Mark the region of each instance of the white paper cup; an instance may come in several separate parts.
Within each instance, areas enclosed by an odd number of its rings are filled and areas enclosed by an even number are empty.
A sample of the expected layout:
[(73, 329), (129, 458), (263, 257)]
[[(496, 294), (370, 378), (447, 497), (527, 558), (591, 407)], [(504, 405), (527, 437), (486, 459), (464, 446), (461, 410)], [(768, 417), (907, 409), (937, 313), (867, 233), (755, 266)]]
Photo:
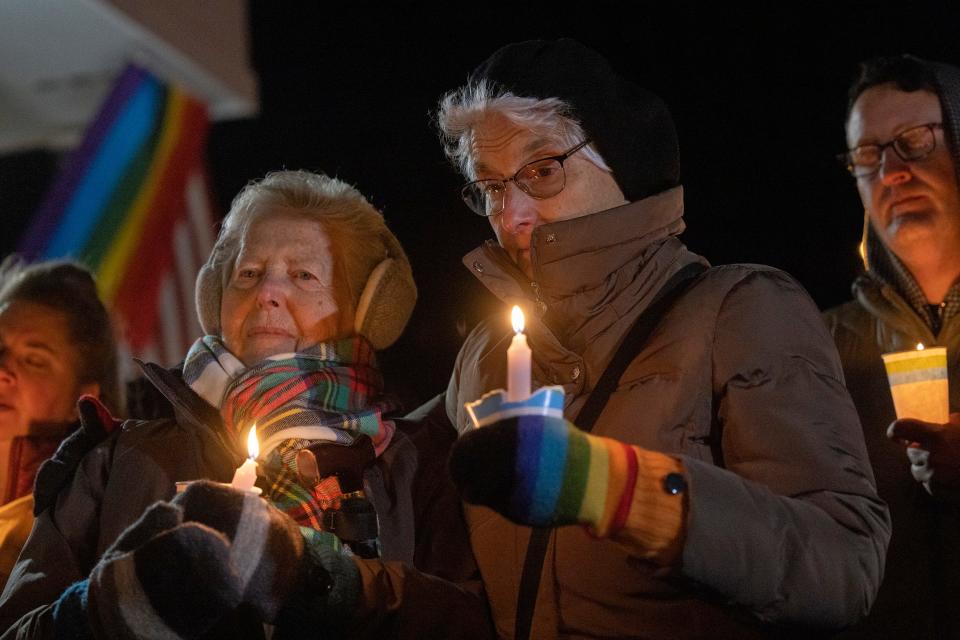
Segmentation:
[(897, 352), (882, 355), (887, 373), (897, 418), (911, 418), (934, 423), (947, 423), (949, 415), (949, 404), (946, 347), (932, 347), (926, 349)]
[(540, 415), (563, 419), (564, 399), (564, 391), (562, 386), (556, 385), (542, 387), (534, 392), (526, 399), (518, 402), (511, 402), (507, 400), (507, 392), (501, 388), (484, 394), (480, 399), (464, 404), (474, 428), (483, 427), (498, 421), (510, 418), (528, 415)]

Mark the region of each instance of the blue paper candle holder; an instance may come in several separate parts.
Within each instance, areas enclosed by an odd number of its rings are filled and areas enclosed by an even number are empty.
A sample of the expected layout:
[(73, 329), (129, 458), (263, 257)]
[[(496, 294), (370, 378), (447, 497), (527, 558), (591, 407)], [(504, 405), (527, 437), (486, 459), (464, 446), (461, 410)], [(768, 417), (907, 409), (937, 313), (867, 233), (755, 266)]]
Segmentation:
[(475, 428), (479, 428), (506, 419), (521, 416), (540, 415), (563, 419), (564, 393), (562, 386), (546, 386), (538, 389), (525, 400), (517, 402), (508, 402), (506, 390), (498, 389), (484, 394), (480, 399), (464, 404)]

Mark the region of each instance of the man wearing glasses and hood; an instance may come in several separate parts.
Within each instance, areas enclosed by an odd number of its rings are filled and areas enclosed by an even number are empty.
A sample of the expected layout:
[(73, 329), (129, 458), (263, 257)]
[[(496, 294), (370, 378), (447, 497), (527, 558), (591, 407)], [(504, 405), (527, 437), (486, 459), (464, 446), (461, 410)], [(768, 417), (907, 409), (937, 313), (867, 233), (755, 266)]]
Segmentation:
[[(684, 228), (677, 139), (670, 114), (660, 98), (617, 75), (602, 56), (572, 40), (514, 43), (497, 51), (473, 72), (467, 85), (441, 99), (438, 120), (448, 155), (468, 181), (462, 196), (474, 213), (488, 217), (496, 237), (465, 257), (464, 263), (505, 305), (505, 312), (477, 325), (460, 351), (446, 396), (446, 416), (460, 432), (450, 468), (465, 500), (471, 539), (499, 637), (749, 638), (812, 633), (851, 625), (867, 612), (879, 585), (889, 532), (888, 512), (877, 496), (854, 406), (843, 385), (840, 361), (813, 303), (792, 277), (769, 267), (741, 265), (711, 267), (677, 238)], [(507, 309), (515, 303), (525, 310), (535, 386), (563, 385), (566, 421), (527, 415), (474, 429), (463, 405), (504, 384), (510, 330)]]
[[(846, 126), (848, 152), (841, 157), (855, 179), (866, 217), (864, 238), (866, 270), (853, 284), (854, 300), (825, 313), (843, 362), (846, 382), (859, 412), (880, 495), (890, 506), (893, 528), (884, 580), (871, 615), (850, 636), (873, 638), (960, 638), (960, 611), (954, 603), (960, 584), (960, 416), (952, 415), (948, 424), (933, 424), (910, 420), (897, 420), (880, 354), (912, 349), (918, 344), (947, 347), (950, 411), (960, 408), (960, 198), (957, 155), (960, 145), (960, 69), (906, 55), (863, 62), (859, 76), (850, 88)], [(904, 451), (887, 436), (901, 443), (914, 444)]]

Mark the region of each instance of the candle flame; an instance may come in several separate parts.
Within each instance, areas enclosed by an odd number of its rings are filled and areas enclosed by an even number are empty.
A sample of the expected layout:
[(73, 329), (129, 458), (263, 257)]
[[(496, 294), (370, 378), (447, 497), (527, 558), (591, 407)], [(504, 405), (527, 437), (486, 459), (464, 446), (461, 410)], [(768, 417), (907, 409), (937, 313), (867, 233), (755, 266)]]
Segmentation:
[(922, 342), (921, 342), (917, 344), (916, 349), (917, 350), (924, 350), (925, 348), (925, 347)]
[(256, 433), (256, 425), (254, 424), (251, 428), (247, 440), (247, 445), (249, 458), (255, 460), (259, 454), (259, 445)]
[(512, 325), (515, 332), (519, 334), (523, 332), (525, 324), (524, 314), (523, 313), (519, 306), (515, 305), (512, 309), (511, 316)]

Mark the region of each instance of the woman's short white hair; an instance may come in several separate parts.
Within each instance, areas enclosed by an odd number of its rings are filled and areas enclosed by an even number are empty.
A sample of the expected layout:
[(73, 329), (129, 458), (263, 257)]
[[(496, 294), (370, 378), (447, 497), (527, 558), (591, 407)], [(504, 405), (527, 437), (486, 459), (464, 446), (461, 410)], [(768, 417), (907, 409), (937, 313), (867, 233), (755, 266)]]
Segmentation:
[(196, 304), (201, 325), (207, 334), (220, 334), (220, 307), (223, 289), (228, 283), (246, 231), (256, 218), (276, 212), (292, 213), (317, 222), (330, 238), (334, 261), (337, 295), (343, 298), (337, 302), (356, 310), (362, 291), (373, 270), (387, 258), (395, 258), (402, 266), (405, 276), (409, 274), (409, 263), (398, 241), (387, 227), (383, 217), (356, 188), (340, 180), (321, 174), (299, 170), (286, 170), (268, 173), (263, 179), (248, 183), (233, 200), (208, 261), (198, 276), (196, 286)]
[[(518, 127), (556, 142), (559, 146), (572, 147), (588, 137), (579, 121), (574, 117), (570, 105), (561, 99), (553, 97), (541, 99), (518, 96), (496, 87), (485, 78), (445, 94), (440, 100), (436, 118), (446, 156), (468, 180), (476, 179), (471, 151), (471, 134), (479, 123), (494, 114), (501, 115)], [(603, 170), (611, 172), (610, 168), (591, 144), (583, 150), (584, 157)]]

